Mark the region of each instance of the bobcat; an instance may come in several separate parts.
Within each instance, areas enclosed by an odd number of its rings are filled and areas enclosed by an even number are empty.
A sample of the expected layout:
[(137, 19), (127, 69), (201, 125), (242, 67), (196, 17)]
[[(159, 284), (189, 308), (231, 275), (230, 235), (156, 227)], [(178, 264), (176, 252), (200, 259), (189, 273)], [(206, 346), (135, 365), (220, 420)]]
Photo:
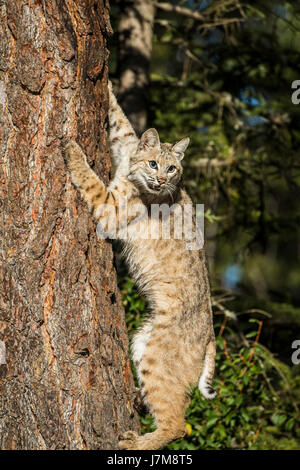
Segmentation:
[[(125, 219), (117, 224), (117, 237), (122, 238), (125, 229), (129, 232), (123, 241), (125, 254), (131, 274), (149, 301), (151, 312), (139, 331), (135, 335), (132, 344), (133, 360), (136, 366), (142, 397), (155, 419), (156, 431), (140, 436), (130, 430), (123, 434), (119, 443), (120, 449), (158, 449), (185, 434), (184, 414), (189, 402), (189, 388), (197, 383), (200, 390), (206, 399), (213, 399), (216, 394), (211, 385), (214, 373), (215, 351), (215, 339), (213, 326), (209, 284), (204, 249), (187, 249), (186, 240), (177, 238), (172, 230), (169, 239), (163, 238), (162, 217), (150, 220), (150, 206), (154, 204), (174, 204), (181, 209), (192, 202), (182, 186), (182, 160), (190, 138), (185, 138), (174, 144), (160, 142), (156, 129), (149, 129), (138, 139), (128, 120), (119, 106), (109, 84), (110, 107), (109, 112), (111, 157), (115, 167), (114, 177), (108, 188), (88, 165), (85, 154), (74, 141), (65, 140), (63, 154), (73, 182), (81, 193), (98, 225), (107, 234), (112, 236), (110, 226), (114, 219), (109, 208), (114, 208), (119, 215), (125, 201), (128, 209)], [(154, 238), (144, 236), (149, 229), (149, 224), (153, 224), (158, 230), (158, 236)], [(131, 209), (138, 207), (143, 210), (144, 217), (136, 219), (136, 209), (129, 215)], [(174, 213), (170, 212), (169, 218), (174, 220)]]

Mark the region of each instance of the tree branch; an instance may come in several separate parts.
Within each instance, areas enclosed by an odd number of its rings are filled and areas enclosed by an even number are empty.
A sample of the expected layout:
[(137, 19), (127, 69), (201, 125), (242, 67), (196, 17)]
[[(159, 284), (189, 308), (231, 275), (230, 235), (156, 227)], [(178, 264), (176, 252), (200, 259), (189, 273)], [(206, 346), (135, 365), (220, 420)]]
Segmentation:
[(224, 167), (228, 166), (232, 164), (232, 161), (226, 160), (222, 160), (215, 158), (212, 159), (208, 158), (201, 158), (201, 159), (193, 161), (190, 162), (189, 165), (194, 168), (198, 168), (215, 167), (215, 168), (220, 167)]
[(207, 19), (201, 14), (197, 11), (193, 11), (188, 8), (170, 4), (166, 2), (162, 2), (162, 3), (158, 2), (154, 2), (154, 5), (158, 8), (164, 11), (178, 13), (184, 16), (192, 18), (198, 20), (203, 21)]
[(223, 26), (234, 23), (239, 23), (245, 21), (245, 17), (243, 18), (217, 18), (216, 21), (208, 22), (209, 20), (208, 15), (205, 16), (197, 11), (192, 11), (191, 9), (175, 5), (165, 2), (159, 3), (161, 2), (154, 2), (154, 6), (164, 11), (169, 12), (177, 13), (184, 16), (203, 22), (203, 23), (200, 27), (204, 29), (212, 28), (219, 26)]

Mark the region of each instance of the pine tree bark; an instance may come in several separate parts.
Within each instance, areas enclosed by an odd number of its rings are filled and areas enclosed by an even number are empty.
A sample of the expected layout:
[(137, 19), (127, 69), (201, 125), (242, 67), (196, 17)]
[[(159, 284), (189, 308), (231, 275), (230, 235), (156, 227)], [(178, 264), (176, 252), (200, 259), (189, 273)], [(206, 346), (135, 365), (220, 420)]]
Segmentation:
[(0, 220), (1, 224), (0, 241), (1, 258), (0, 277), (0, 449), (117, 449), (118, 435), (128, 429), (138, 430), (138, 420), (133, 408), (134, 388), (128, 357), (128, 344), (124, 314), (115, 274), (111, 244), (96, 239), (95, 226), (79, 194), (72, 185), (61, 154), (61, 139), (65, 136), (75, 139), (90, 157), (89, 163), (107, 183), (109, 175), (110, 164), (105, 126), (108, 105), (107, 84), (107, 52), (104, 39), (111, 33), (106, 0), (52, 0), (10, 1), (0, 0)]

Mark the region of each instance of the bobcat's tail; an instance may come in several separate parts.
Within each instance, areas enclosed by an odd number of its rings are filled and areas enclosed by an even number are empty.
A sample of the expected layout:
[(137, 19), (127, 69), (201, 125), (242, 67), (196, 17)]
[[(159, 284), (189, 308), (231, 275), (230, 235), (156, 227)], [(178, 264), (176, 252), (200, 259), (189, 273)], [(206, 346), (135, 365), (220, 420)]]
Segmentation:
[(213, 339), (207, 344), (206, 350), (203, 369), (199, 380), (198, 387), (200, 391), (205, 398), (210, 400), (215, 398), (216, 392), (211, 385), (213, 380), (215, 364), (215, 356), (216, 352), (215, 347), (215, 340)]

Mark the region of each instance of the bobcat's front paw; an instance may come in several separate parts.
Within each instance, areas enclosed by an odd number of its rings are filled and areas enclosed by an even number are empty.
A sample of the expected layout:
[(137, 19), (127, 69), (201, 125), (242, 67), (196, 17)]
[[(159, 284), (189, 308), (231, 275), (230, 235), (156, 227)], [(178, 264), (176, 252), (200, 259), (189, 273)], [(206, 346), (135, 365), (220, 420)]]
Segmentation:
[(64, 138), (62, 142), (62, 153), (66, 163), (69, 169), (72, 170), (74, 165), (75, 163), (75, 165), (79, 163), (86, 163), (86, 157), (81, 148), (75, 141), (65, 138)]
[(122, 438), (119, 442), (119, 448), (123, 450), (137, 450), (138, 448), (138, 439), (139, 437), (137, 433), (133, 431), (128, 431), (119, 436)]

